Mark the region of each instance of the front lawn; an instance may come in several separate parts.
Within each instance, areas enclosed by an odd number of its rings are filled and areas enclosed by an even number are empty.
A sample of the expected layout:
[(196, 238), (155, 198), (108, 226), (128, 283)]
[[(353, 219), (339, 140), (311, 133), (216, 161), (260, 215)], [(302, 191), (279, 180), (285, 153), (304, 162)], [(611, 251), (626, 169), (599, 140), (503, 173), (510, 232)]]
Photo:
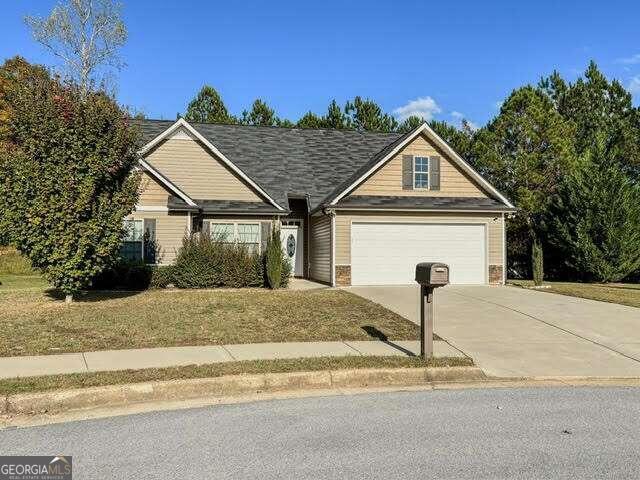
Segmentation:
[(132, 292), (106, 293), (92, 292), (80, 297), (74, 304), (67, 305), (43, 289), (5, 290), (0, 286), (0, 356), (47, 354), (100, 350), (172, 346), (301, 341), (373, 340), (367, 332), (378, 331), (392, 340), (417, 340), (420, 334), (418, 326), (381, 306), (345, 291), (327, 289), (310, 291), (272, 291), (260, 289), (227, 290), (152, 290), (140, 293)]
[[(585, 283), (555, 282), (544, 282), (545, 288), (536, 289), (542, 292), (548, 292), (571, 296), (636, 307), (640, 307), (640, 284), (616, 283), (609, 284)], [(527, 288), (531, 288), (534, 284), (530, 281), (525, 281), (515, 280), (509, 282), (510, 284)]]

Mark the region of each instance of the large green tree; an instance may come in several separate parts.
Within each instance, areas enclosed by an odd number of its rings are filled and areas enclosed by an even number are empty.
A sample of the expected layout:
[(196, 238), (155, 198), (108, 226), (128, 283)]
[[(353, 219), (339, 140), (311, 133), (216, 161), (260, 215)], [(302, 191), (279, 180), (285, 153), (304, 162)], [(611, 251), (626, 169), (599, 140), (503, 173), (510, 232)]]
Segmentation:
[(10, 61), (0, 68), (0, 104), (9, 106), (9, 113), (2, 123), (0, 141), (0, 193), (3, 224), (8, 229), (11, 241), (52, 284), (67, 295), (67, 300), (71, 300), (76, 292), (90, 284), (93, 278), (116, 261), (123, 233), (123, 218), (133, 210), (138, 197), (139, 176), (131, 173), (137, 162), (138, 132), (130, 126), (127, 114), (106, 93), (86, 91), (74, 84), (62, 84), (56, 79), (43, 74), (40, 68), (23, 66), (16, 69)]
[(296, 124), (297, 127), (302, 128), (322, 128), (324, 125), (323, 119), (310, 111), (304, 115), (300, 118)]
[(595, 142), (582, 156), (577, 168), (565, 176), (547, 214), (548, 234), (550, 240), (562, 253), (561, 259), (583, 280), (594, 280), (606, 282), (619, 281), (640, 268), (640, 185), (630, 179), (621, 168), (618, 158), (618, 148), (603, 134), (599, 134)]
[(348, 117), (343, 111), (338, 104), (334, 98), (330, 103), (327, 109), (327, 113), (323, 116), (323, 127), (331, 129), (345, 129), (349, 128)]
[(392, 132), (397, 129), (398, 123), (394, 117), (384, 112), (380, 106), (370, 99), (366, 99), (356, 96), (353, 101), (348, 101), (345, 106), (345, 113), (348, 117), (347, 122), (348, 127), (361, 131), (384, 132)]
[(193, 100), (188, 105), (184, 118), (188, 121), (207, 123), (215, 123), (228, 124), (237, 123), (237, 121), (228, 111), (218, 92), (212, 87), (208, 85), (204, 85)]
[(521, 262), (541, 233), (538, 227), (541, 216), (548, 208), (551, 197), (556, 192), (562, 176), (573, 168), (575, 157), (573, 144), (574, 126), (559, 114), (550, 98), (533, 86), (525, 86), (514, 91), (505, 101), (498, 116), (475, 134), (471, 151), (472, 160), (476, 168), (504, 194), (513, 201), (519, 209), (508, 225), (510, 255)]
[(556, 71), (550, 76), (541, 80), (539, 87), (554, 103), (558, 112), (566, 119), (575, 125), (575, 145), (577, 153), (581, 154), (591, 147), (597, 134), (602, 133), (610, 139), (611, 144), (619, 153), (617, 160), (627, 171), (635, 171), (637, 176), (640, 166), (640, 111), (632, 105), (632, 95), (616, 79), (609, 81), (592, 60), (581, 78), (573, 83), (567, 83)]
[(280, 119), (275, 115), (275, 110), (269, 107), (267, 103), (260, 99), (256, 99), (253, 103), (250, 111), (245, 110), (242, 114), (242, 123), (246, 125), (271, 126), (279, 125)]
[(457, 153), (461, 156), (466, 159), (472, 154), (471, 150), (475, 132), (471, 128), (468, 123), (464, 119), (460, 129), (451, 124), (443, 121), (433, 120), (429, 121), (429, 126)]

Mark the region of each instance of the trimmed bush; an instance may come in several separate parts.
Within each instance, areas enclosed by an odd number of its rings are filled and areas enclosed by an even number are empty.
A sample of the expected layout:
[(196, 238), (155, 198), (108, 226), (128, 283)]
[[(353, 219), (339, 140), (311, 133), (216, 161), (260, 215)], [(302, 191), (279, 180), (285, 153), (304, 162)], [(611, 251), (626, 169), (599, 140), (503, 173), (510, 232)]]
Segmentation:
[(174, 283), (174, 265), (163, 265), (161, 266), (153, 267), (149, 286), (151, 288), (165, 288), (169, 285)]

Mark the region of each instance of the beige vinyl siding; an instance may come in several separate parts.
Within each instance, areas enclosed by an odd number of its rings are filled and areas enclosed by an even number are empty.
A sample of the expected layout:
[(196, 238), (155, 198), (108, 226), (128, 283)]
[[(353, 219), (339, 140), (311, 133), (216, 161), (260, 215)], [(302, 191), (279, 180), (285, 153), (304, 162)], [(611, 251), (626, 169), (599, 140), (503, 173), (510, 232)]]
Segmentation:
[(129, 219), (156, 219), (156, 239), (159, 249), (157, 263), (162, 264), (169, 264), (174, 262), (178, 251), (182, 244), (182, 240), (187, 232), (188, 222), (188, 214), (183, 212), (178, 213), (158, 212), (142, 212), (135, 212), (127, 217)]
[(235, 200), (252, 201), (262, 201), (263, 199), (248, 185), (197, 141), (192, 139), (170, 138), (159, 145), (144, 159), (193, 199)]
[(168, 198), (171, 193), (162, 185), (146, 172), (142, 172), (141, 180), (139, 189), (140, 193), (138, 205), (145, 206), (162, 206), (166, 207), (168, 202)]
[(387, 214), (376, 212), (336, 212), (336, 265), (351, 265), (351, 223), (360, 221), (371, 222), (406, 223), (486, 223), (488, 227), (487, 249), (488, 253), (488, 265), (503, 265), (503, 220), (501, 214), (462, 213), (458, 214), (442, 213), (417, 214), (410, 212), (396, 212)]
[(323, 215), (318, 217), (310, 217), (310, 237), (309, 248), (310, 246), (309, 258), (310, 278), (324, 282), (331, 283), (331, 217)]
[[(352, 195), (408, 196), (468, 197), (486, 197), (487, 195), (471, 178), (458, 167), (424, 135), (420, 135), (406, 146), (362, 184), (353, 191)], [(441, 156), (440, 165), (441, 173), (439, 190), (402, 190), (402, 155), (429, 156)]]

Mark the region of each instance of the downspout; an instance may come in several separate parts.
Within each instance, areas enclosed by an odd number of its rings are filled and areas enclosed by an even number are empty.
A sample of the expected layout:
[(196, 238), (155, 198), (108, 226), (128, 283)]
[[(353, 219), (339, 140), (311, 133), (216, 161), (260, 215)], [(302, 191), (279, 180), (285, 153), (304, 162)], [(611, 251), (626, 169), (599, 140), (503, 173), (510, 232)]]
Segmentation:
[(503, 245), (503, 271), (502, 286), (506, 285), (507, 265), (507, 255), (506, 232), (506, 217), (504, 212), (502, 213)]
[(330, 234), (331, 238), (331, 253), (330, 258), (331, 266), (330, 264), (331, 278), (331, 286), (334, 287), (336, 286), (336, 280), (335, 257), (335, 221), (336, 215), (334, 209), (324, 209), (325, 213), (330, 216), (331, 226)]

